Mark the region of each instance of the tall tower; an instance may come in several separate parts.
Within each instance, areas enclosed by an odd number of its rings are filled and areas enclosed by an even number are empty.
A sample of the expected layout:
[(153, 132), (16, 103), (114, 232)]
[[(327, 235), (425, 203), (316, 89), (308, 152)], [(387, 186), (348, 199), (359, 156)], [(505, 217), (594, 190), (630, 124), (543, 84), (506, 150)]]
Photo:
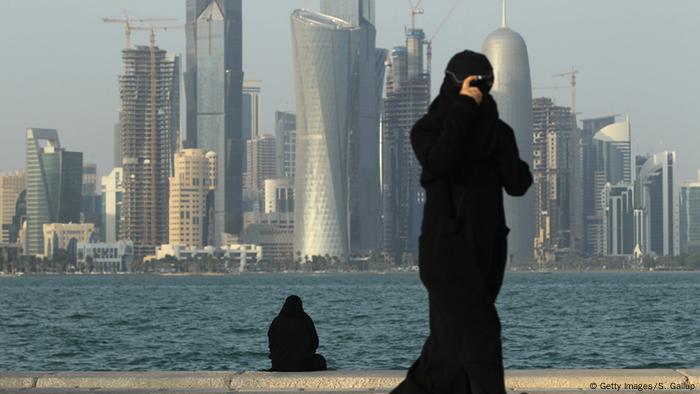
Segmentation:
[(207, 195), (211, 187), (209, 174), (210, 162), (204, 150), (198, 149), (182, 149), (175, 154), (174, 175), (169, 179), (170, 185), (169, 208), (169, 243), (173, 245), (181, 245), (193, 247), (200, 247), (205, 246), (206, 239), (207, 209)]
[(120, 110), (123, 179), (122, 222), (120, 226), (120, 239), (133, 241), (137, 258), (155, 253), (156, 246), (168, 243), (168, 177), (172, 174), (173, 156), (176, 150), (179, 125), (179, 89), (180, 57), (161, 49), (141, 46), (123, 50), (124, 72), (119, 79), (119, 87), (121, 103)]
[(382, 230), (381, 211), (382, 205), (380, 181), (379, 142), (380, 108), (384, 75), (384, 62), (387, 54), (386, 50), (376, 48), (375, 7), (374, 0), (321, 0), (321, 12), (344, 20), (357, 29), (359, 34), (358, 71), (357, 85), (352, 87), (356, 95), (354, 104), (357, 108), (350, 125), (350, 165), (349, 169), (350, 183), (350, 236), (352, 253), (364, 254), (372, 250), (379, 250)]
[[(521, 158), (532, 167), (533, 151), (532, 130), (533, 124), (531, 79), (527, 46), (522, 36), (508, 27), (506, 21), (506, 4), (503, 0), (502, 21), (501, 27), (490, 34), (483, 43), (482, 52), (488, 57), (494, 69), (494, 83), (491, 93), (498, 105), (500, 118), (511, 126), (514, 130)], [(510, 261), (528, 262), (533, 260), (533, 239), (535, 232), (534, 220), (535, 216), (534, 193), (532, 187), (523, 197), (504, 196), (504, 201), (507, 223), (511, 230), (508, 241)]]
[(187, 0), (185, 89), (187, 109), (187, 146), (215, 152), (217, 159), (217, 187), (214, 193), (214, 233), (212, 238), (216, 246), (221, 244), (224, 233), (239, 234), (242, 229), (242, 199), (245, 141), (242, 135), (242, 91), (243, 81), (242, 58), (242, 0)]
[(349, 200), (351, 153), (350, 139), (355, 120), (358, 68), (360, 48), (360, 30), (345, 20), (306, 10), (295, 10), (291, 15), (295, 84), (297, 124), (294, 230), (293, 253), (300, 252), (302, 256), (327, 255), (345, 261), (350, 257), (350, 204)]
[(405, 256), (417, 254), (417, 241), (422, 220), (423, 204), (425, 197), (419, 182), (421, 168), (415, 156), (410, 140), (410, 132), (415, 122), (426, 114), (430, 101), (430, 76), (424, 62), (425, 33), (422, 29), (411, 28), (406, 31), (405, 45), (392, 48), (386, 62), (387, 75), (385, 88), (386, 94), (383, 107), (382, 124), (382, 176), (384, 225), (383, 230), (383, 252), (399, 265)]
[(57, 131), (52, 129), (28, 128), (26, 132), (27, 204), (27, 228), (26, 237), (27, 249), (25, 253), (31, 255), (43, 254), (44, 250), (43, 225), (49, 223), (80, 223), (80, 208), (82, 181), (83, 154), (79, 152), (69, 152), (61, 148)]

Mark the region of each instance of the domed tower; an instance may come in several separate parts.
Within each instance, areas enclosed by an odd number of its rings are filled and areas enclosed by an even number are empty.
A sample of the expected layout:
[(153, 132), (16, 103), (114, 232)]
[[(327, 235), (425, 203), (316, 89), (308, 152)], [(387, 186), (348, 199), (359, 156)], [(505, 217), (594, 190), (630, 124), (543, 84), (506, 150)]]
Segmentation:
[[(494, 69), (494, 84), (491, 92), (498, 105), (500, 118), (510, 125), (514, 130), (521, 158), (532, 167), (533, 160), (532, 113), (532, 93), (528, 53), (526, 44), (521, 35), (506, 26), (506, 2), (503, 0), (502, 21), (501, 27), (490, 34), (483, 43), (482, 52), (488, 57)], [(535, 215), (533, 197), (534, 193), (531, 188), (525, 196), (516, 198), (505, 195), (504, 200), (507, 224), (512, 229), (509, 238), (509, 259), (520, 262), (533, 260), (534, 221)]]

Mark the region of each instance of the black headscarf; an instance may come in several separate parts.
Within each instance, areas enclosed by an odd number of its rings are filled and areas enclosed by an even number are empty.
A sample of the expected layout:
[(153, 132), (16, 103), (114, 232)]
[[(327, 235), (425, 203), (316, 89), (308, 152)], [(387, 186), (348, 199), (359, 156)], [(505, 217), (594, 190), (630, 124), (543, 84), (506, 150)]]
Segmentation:
[(305, 314), (303, 307), (301, 298), (295, 295), (290, 295), (286, 300), (279, 314), (283, 316), (304, 316)]
[[(471, 75), (476, 75), (493, 74), (493, 69), (487, 57), (481, 53), (465, 50), (453, 56), (445, 69), (455, 74), (458, 79), (462, 80)], [(459, 95), (461, 87), (456, 86), (452, 78), (446, 74), (440, 89), (439, 95), (430, 105), (429, 111), (438, 115), (444, 117), (450, 109), (454, 101)], [(475, 120), (477, 128), (491, 128), (498, 118), (498, 112), (496, 102), (490, 94), (488, 90), (482, 90), (483, 97), (479, 109), (477, 118)]]

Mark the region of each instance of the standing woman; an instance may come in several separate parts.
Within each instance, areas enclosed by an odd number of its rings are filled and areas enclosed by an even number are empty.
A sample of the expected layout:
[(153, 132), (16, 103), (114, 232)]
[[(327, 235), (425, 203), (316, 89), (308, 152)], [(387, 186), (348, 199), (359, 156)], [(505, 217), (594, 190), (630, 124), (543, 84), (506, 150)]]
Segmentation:
[(456, 54), (448, 64), (438, 97), (431, 104), (428, 112), (411, 129), (411, 141), (414, 152), (422, 168), (420, 182), (426, 193), (419, 247), (420, 279), (428, 291), (430, 332), (419, 357), (410, 368), (405, 379), (392, 393), (474, 393), (505, 394), (501, 341), (501, 327), (495, 304), (503, 279), (507, 253), (507, 236), (510, 229), (506, 226), (503, 204), (503, 189), (511, 196), (523, 196), (533, 182), (528, 164), (520, 159), (512, 128), (499, 119), (497, 105), (489, 92), (493, 83), (493, 69), (485, 55), (467, 50)]

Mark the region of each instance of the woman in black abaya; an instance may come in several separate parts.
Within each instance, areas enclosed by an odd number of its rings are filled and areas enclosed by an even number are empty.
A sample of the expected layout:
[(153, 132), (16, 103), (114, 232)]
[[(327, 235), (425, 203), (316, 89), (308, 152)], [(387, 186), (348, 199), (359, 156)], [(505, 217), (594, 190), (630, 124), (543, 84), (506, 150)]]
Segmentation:
[[(505, 394), (501, 344), (501, 327), (495, 304), (503, 279), (507, 253), (507, 236), (510, 229), (506, 226), (503, 204), (503, 189), (511, 196), (523, 196), (533, 181), (528, 165), (520, 159), (513, 130), (499, 118), (496, 104), (489, 92), (494, 79), (491, 64), (484, 55), (469, 50), (457, 54), (450, 60), (438, 97), (431, 103), (428, 113), (415, 124), (411, 131), (411, 141), (414, 152), (422, 168), (420, 182), (426, 193), (421, 234), (419, 238), (419, 257), (420, 279), (428, 291), (430, 332), (419, 357), (410, 368), (405, 379), (392, 393), (478, 393)], [(485, 76), (480, 81), (476, 76)]]

